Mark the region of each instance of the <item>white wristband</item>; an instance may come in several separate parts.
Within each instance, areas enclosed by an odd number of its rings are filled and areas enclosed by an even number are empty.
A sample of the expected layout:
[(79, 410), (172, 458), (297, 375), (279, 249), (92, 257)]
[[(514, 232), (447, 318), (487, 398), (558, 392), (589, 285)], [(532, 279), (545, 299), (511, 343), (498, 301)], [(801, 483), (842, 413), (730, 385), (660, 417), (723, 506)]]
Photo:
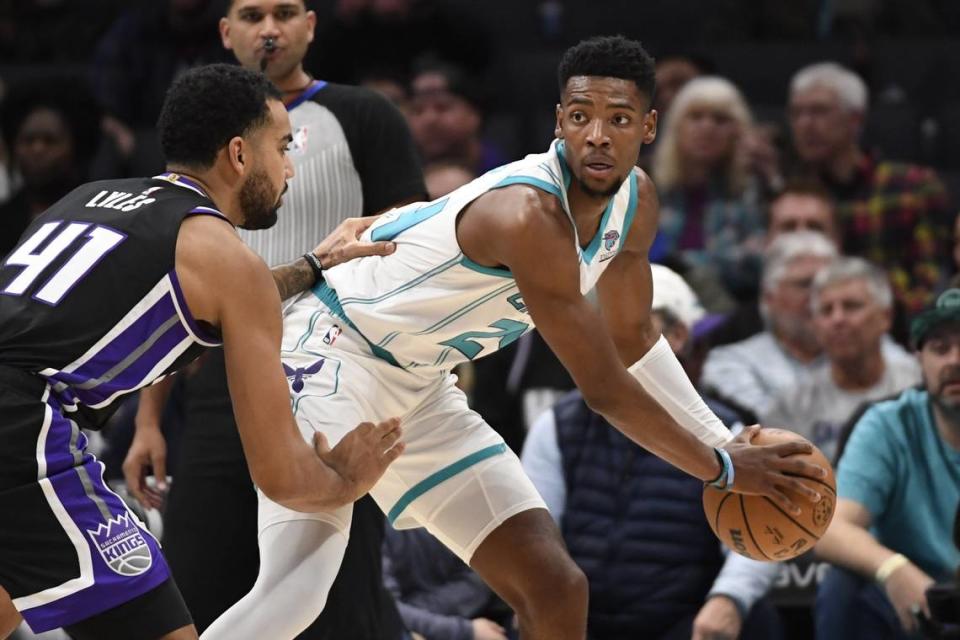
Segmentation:
[(909, 559), (902, 554), (896, 553), (885, 560), (881, 563), (876, 572), (875, 577), (876, 582), (883, 585), (894, 572), (909, 562)]
[(628, 368), (628, 372), (635, 377), (647, 393), (651, 395), (674, 420), (708, 446), (719, 447), (730, 441), (734, 437), (720, 420), (707, 406), (689, 379), (665, 338), (662, 335), (652, 348), (638, 361)]

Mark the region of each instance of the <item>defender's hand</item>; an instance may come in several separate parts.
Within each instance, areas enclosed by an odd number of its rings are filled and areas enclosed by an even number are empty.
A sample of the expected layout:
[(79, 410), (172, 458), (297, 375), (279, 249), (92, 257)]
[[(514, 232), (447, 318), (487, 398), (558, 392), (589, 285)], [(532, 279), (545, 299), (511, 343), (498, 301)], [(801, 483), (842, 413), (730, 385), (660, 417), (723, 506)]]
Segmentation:
[[(138, 428), (134, 437), (122, 466), (125, 479), (129, 492), (145, 507), (158, 509), (162, 506), (167, 490), (166, 477), (166, 445), (164, 437), (158, 426), (153, 428)], [(156, 487), (150, 487), (146, 481), (148, 467), (152, 467), (156, 482)]]
[(386, 256), (393, 253), (396, 247), (394, 242), (360, 242), (359, 238), (368, 227), (376, 220), (378, 216), (371, 216), (359, 218), (349, 218), (345, 220), (312, 251), (319, 259), (323, 268), (327, 269), (355, 258), (374, 255)]
[(405, 446), (399, 439), (402, 434), (398, 418), (393, 418), (377, 425), (367, 422), (362, 423), (352, 430), (331, 449), (325, 436), (319, 431), (314, 436), (314, 445), (317, 455), (340, 476), (343, 482), (343, 493), (351, 503), (366, 494), (376, 483), (389, 465), (399, 457)]
[(730, 454), (734, 469), (735, 477), (732, 491), (746, 494), (763, 495), (769, 497), (788, 512), (798, 516), (802, 510), (784, 491), (791, 491), (813, 502), (820, 501), (820, 494), (800, 481), (797, 476), (820, 480), (827, 476), (827, 470), (792, 455), (812, 453), (813, 448), (809, 442), (795, 441), (769, 445), (752, 445), (751, 440), (760, 429), (759, 425), (750, 426), (724, 447)]
[(934, 583), (933, 579), (910, 561), (891, 573), (884, 584), (884, 588), (890, 600), (894, 607), (901, 624), (907, 632), (913, 632), (917, 630), (917, 622), (915, 618), (915, 610), (929, 618), (930, 612), (926, 597), (926, 590)]

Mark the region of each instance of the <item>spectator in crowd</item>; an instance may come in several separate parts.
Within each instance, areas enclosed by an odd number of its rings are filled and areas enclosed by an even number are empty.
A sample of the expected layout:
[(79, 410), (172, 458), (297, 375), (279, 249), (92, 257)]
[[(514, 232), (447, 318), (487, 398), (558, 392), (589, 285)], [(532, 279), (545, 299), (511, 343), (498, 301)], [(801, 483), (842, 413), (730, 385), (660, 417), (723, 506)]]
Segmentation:
[(922, 307), (943, 279), (950, 221), (947, 195), (943, 185), (933, 170), (929, 168), (881, 160), (864, 152), (858, 144), (868, 110), (868, 90), (863, 80), (850, 70), (833, 63), (821, 63), (801, 69), (793, 76), (790, 86), (788, 112), (795, 151), (800, 163), (799, 172), (822, 180), (836, 200), (844, 254), (862, 256), (888, 271), (896, 299), (906, 310), (912, 312)]
[[(404, 203), (423, 199), (425, 188), (410, 133), (401, 115), (386, 99), (370, 90), (317, 81), (304, 70), (301, 61), (313, 38), (315, 15), (301, 0), (232, 0), (219, 26), (223, 44), (245, 68), (259, 71), (266, 56), (265, 73), (282, 92), (294, 132), (289, 155), (297, 174), (284, 198), (279, 224), (267, 231), (240, 232), (246, 243), (272, 267), (283, 265), (310, 250), (316, 240), (347, 217), (370, 215)], [(258, 583), (257, 500), (238, 437), (225, 378), (223, 351), (215, 350), (184, 386), (186, 424), (183, 432), (179, 474), (172, 486), (166, 512), (164, 545), (172, 570), (199, 629), (203, 629), (251, 590), (269, 590), (271, 585)], [(382, 586), (381, 555), (385, 517), (369, 496), (357, 501), (352, 520), (353, 533), (339, 574), (328, 596), (328, 605), (319, 619), (300, 637), (313, 639), (394, 640), (402, 627), (394, 602)], [(159, 428), (166, 389), (157, 384), (142, 393), (137, 420), (137, 434)], [(210, 546), (206, 528), (212, 513), (218, 516), (220, 543)], [(266, 55), (263, 45), (267, 37), (275, 40), (276, 50)]]
[(452, 162), (438, 161), (424, 166), (424, 178), (429, 199), (434, 200), (442, 197), (473, 180), (477, 176), (464, 166)]
[(799, 180), (790, 183), (771, 201), (768, 208), (767, 239), (768, 245), (782, 234), (800, 231), (810, 231), (822, 233), (839, 248), (841, 244), (834, 201), (828, 191), (819, 182)]
[(27, 81), (11, 88), (3, 103), (0, 118), (3, 138), (9, 142), (11, 159), (10, 170), (19, 174), (20, 186), (8, 201), (0, 206), (0, 256), (5, 255), (13, 248), (28, 225), (33, 219), (89, 177), (88, 168), (100, 144), (100, 110), (90, 91), (82, 81), (61, 76), (53, 82)]
[(820, 586), (815, 614), (818, 640), (903, 640), (916, 630), (920, 616), (930, 616), (925, 590), (936, 581), (951, 579), (960, 563), (960, 551), (952, 544), (951, 533), (960, 495), (960, 289), (950, 289), (941, 294), (934, 305), (916, 317), (911, 324), (911, 336), (923, 374), (923, 389), (909, 389), (893, 400), (875, 404), (858, 420), (842, 452), (837, 469), (838, 504), (832, 524), (815, 548), (818, 555), (834, 565)]
[(888, 337), (892, 316), (892, 293), (885, 273), (861, 258), (839, 258), (819, 271), (813, 281), (811, 292), (814, 331), (827, 359), (826, 366), (818, 367), (808, 379), (780, 393), (762, 423), (772, 426), (783, 426), (799, 433), (818, 446), (828, 459), (833, 459), (842, 428), (862, 403), (890, 396), (920, 382), (920, 372), (915, 358), (904, 352), (883, 353), (882, 344)]
[[(791, 181), (773, 199), (768, 206), (766, 240), (767, 248), (781, 235), (800, 231), (821, 232), (833, 243), (839, 247), (834, 206), (829, 193), (815, 181)], [(739, 342), (759, 333), (764, 330), (764, 321), (760, 315), (759, 293), (748, 301), (742, 301), (723, 323), (709, 333), (708, 340), (714, 346)]]
[(681, 89), (692, 79), (715, 72), (714, 65), (702, 56), (691, 54), (669, 54), (658, 56), (656, 63), (656, 93), (653, 104), (661, 119), (666, 118), (675, 98)]
[[(390, 527), (385, 537), (383, 562), (385, 583), (396, 599), (404, 622), (409, 630), (418, 634), (427, 640), (507, 640), (505, 620), (496, 621), (487, 617), (495, 599), (492, 591), (475, 572), (424, 529), (397, 530)], [(512, 617), (505, 607), (498, 613), (502, 617)]]
[[(560, 527), (572, 557), (586, 574), (590, 582), (588, 637), (614, 640), (641, 638), (652, 640), (731, 638), (775, 640), (782, 634), (778, 619), (763, 597), (777, 574), (777, 566), (724, 552), (702, 516), (702, 484), (639, 448), (587, 407), (579, 391), (571, 391), (534, 423), (523, 450), (522, 463)], [(652, 309), (654, 321), (680, 358), (686, 353), (689, 336), (704, 313), (692, 291), (678, 275), (659, 265), (653, 265), (654, 283)], [(708, 405), (731, 426), (742, 426), (737, 415), (730, 409), (707, 398)]]
[(765, 255), (760, 298), (760, 310), (766, 330), (742, 341), (713, 348), (708, 355), (704, 366), (703, 385), (762, 416), (769, 410), (776, 395), (785, 389), (794, 387), (809, 376), (812, 368), (820, 363), (821, 348), (813, 331), (809, 293), (813, 278), (819, 270), (836, 256), (836, 248), (823, 234), (812, 232), (798, 232), (781, 235), (768, 247)]
[(481, 85), (460, 68), (448, 63), (428, 59), (421, 63), (411, 83), (412, 89), (411, 105), (408, 117), (410, 127), (424, 163), (443, 161), (459, 163), (479, 175), (508, 161), (503, 152), (483, 138), (484, 104)]
[(763, 242), (763, 228), (758, 186), (750, 172), (745, 134), (752, 125), (752, 117), (744, 98), (736, 87), (726, 79), (711, 76), (695, 78), (683, 86), (674, 100), (654, 156), (653, 173), (660, 196), (660, 229), (651, 251), (651, 260), (679, 259), (685, 268), (713, 272), (733, 296), (746, 295), (755, 290), (758, 283)]

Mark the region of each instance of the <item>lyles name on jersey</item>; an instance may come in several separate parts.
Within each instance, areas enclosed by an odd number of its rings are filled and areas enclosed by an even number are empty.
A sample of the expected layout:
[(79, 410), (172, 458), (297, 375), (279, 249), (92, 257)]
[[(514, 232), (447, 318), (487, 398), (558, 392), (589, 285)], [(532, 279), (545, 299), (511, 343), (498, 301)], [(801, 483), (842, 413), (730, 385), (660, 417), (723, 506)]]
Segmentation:
[(117, 191), (102, 190), (83, 206), (90, 208), (104, 208), (127, 212), (134, 210), (142, 206), (155, 202), (155, 198), (150, 197), (150, 194), (163, 188), (161, 187), (152, 187), (136, 195), (132, 193)]

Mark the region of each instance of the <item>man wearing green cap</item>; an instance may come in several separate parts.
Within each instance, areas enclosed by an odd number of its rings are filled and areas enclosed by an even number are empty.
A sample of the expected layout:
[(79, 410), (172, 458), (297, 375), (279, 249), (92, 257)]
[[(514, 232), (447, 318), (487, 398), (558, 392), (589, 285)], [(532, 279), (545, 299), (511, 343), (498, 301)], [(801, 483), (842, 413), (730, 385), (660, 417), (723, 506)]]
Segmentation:
[(923, 388), (907, 390), (894, 399), (873, 405), (856, 424), (837, 466), (839, 502), (832, 526), (816, 547), (817, 554), (835, 566), (820, 586), (816, 608), (817, 640), (896, 639), (909, 638), (929, 612), (925, 591), (936, 581), (949, 579), (960, 564), (960, 553), (953, 544), (951, 533), (960, 498), (960, 288), (942, 292), (935, 304), (912, 321), (911, 337), (923, 374)]

